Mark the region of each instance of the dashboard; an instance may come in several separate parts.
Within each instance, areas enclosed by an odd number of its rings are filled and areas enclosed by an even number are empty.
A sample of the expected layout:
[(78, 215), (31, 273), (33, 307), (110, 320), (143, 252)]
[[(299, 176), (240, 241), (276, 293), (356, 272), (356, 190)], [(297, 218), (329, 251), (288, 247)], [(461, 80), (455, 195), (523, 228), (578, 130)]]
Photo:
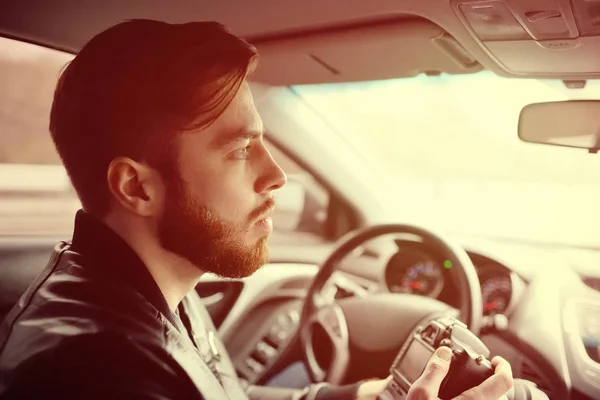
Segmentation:
[[(459, 291), (450, 272), (454, 266), (451, 261), (446, 259), (431, 248), (420, 242), (397, 241), (398, 251), (390, 257), (384, 271), (384, 280), (385, 286), (389, 292), (415, 294), (435, 298), (453, 306), (458, 306)], [(509, 315), (523, 293), (525, 284), (519, 276), (506, 267), (495, 261), (471, 252), (470, 256), (476, 268), (481, 287), (484, 315), (490, 317), (497, 315)]]
[[(598, 320), (600, 302), (599, 293), (592, 288), (597, 281), (583, 282), (579, 274), (564, 266), (564, 258), (552, 250), (542, 251), (517, 247), (512, 253), (510, 246), (491, 244), (488, 249), (476, 242), (466, 251), (475, 266), (480, 281), (484, 315), (481, 338), (491, 351), (509, 360), (515, 376), (534, 382), (553, 399), (598, 399), (600, 384), (600, 354)], [(298, 358), (295, 352), (286, 353), (287, 345), (279, 341), (280, 335), (291, 339), (307, 289), (318, 269), (318, 263), (287, 263), (279, 261), (264, 267), (246, 280), (238, 300), (219, 330), (231, 354), (239, 374), (251, 383), (264, 382)], [(408, 293), (435, 298), (450, 305), (458, 306), (460, 294), (451, 270), (456, 267), (425, 243), (409, 240), (388, 242), (360, 248), (344, 261), (324, 289), (323, 297), (333, 300), (381, 292)], [(495, 323), (498, 319), (506, 322), (502, 328)], [(486, 326), (486, 320), (496, 324)], [(270, 357), (265, 350), (276, 355)]]

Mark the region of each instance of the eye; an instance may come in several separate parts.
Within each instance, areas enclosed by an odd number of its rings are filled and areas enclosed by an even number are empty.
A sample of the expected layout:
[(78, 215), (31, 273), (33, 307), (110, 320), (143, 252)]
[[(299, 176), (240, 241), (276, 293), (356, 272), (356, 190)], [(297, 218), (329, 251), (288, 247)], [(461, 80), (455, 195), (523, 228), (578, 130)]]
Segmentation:
[(245, 147), (237, 150), (233, 152), (233, 158), (237, 160), (247, 160), (249, 156), (249, 150), (253, 146), (249, 145)]

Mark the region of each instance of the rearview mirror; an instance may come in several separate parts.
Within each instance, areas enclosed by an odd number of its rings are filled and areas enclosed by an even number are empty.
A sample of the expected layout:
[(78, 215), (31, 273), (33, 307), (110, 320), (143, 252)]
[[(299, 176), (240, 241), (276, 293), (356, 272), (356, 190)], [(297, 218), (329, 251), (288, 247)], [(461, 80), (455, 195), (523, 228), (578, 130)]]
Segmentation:
[(531, 104), (523, 108), (520, 114), (518, 132), (520, 139), (526, 142), (587, 149), (596, 154), (600, 148), (600, 101), (590, 100), (582, 101), (563, 101)]

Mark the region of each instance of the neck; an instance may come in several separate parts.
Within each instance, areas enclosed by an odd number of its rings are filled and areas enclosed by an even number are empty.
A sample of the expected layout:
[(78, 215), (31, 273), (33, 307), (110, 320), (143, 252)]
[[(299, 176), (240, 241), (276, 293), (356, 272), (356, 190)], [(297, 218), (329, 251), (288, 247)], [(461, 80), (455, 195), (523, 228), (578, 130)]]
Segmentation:
[(155, 230), (150, 227), (146, 221), (121, 216), (109, 215), (104, 220), (105, 224), (115, 231), (137, 254), (143, 262), (161, 291), (170, 309), (174, 312), (184, 297), (195, 288), (204, 272), (185, 259), (173, 253), (166, 251), (160, 244)]

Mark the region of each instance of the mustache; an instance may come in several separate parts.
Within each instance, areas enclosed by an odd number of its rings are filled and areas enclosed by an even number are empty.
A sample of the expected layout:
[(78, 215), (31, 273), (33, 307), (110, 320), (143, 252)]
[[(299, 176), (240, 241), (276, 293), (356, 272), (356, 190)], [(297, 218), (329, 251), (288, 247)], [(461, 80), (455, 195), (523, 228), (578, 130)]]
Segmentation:
[(275, 207), (276, 202), (274, 197), (271, 197), (263, 202), (263, 203), (250, 213), (249, 220), (251, 222), (256, 220)]

